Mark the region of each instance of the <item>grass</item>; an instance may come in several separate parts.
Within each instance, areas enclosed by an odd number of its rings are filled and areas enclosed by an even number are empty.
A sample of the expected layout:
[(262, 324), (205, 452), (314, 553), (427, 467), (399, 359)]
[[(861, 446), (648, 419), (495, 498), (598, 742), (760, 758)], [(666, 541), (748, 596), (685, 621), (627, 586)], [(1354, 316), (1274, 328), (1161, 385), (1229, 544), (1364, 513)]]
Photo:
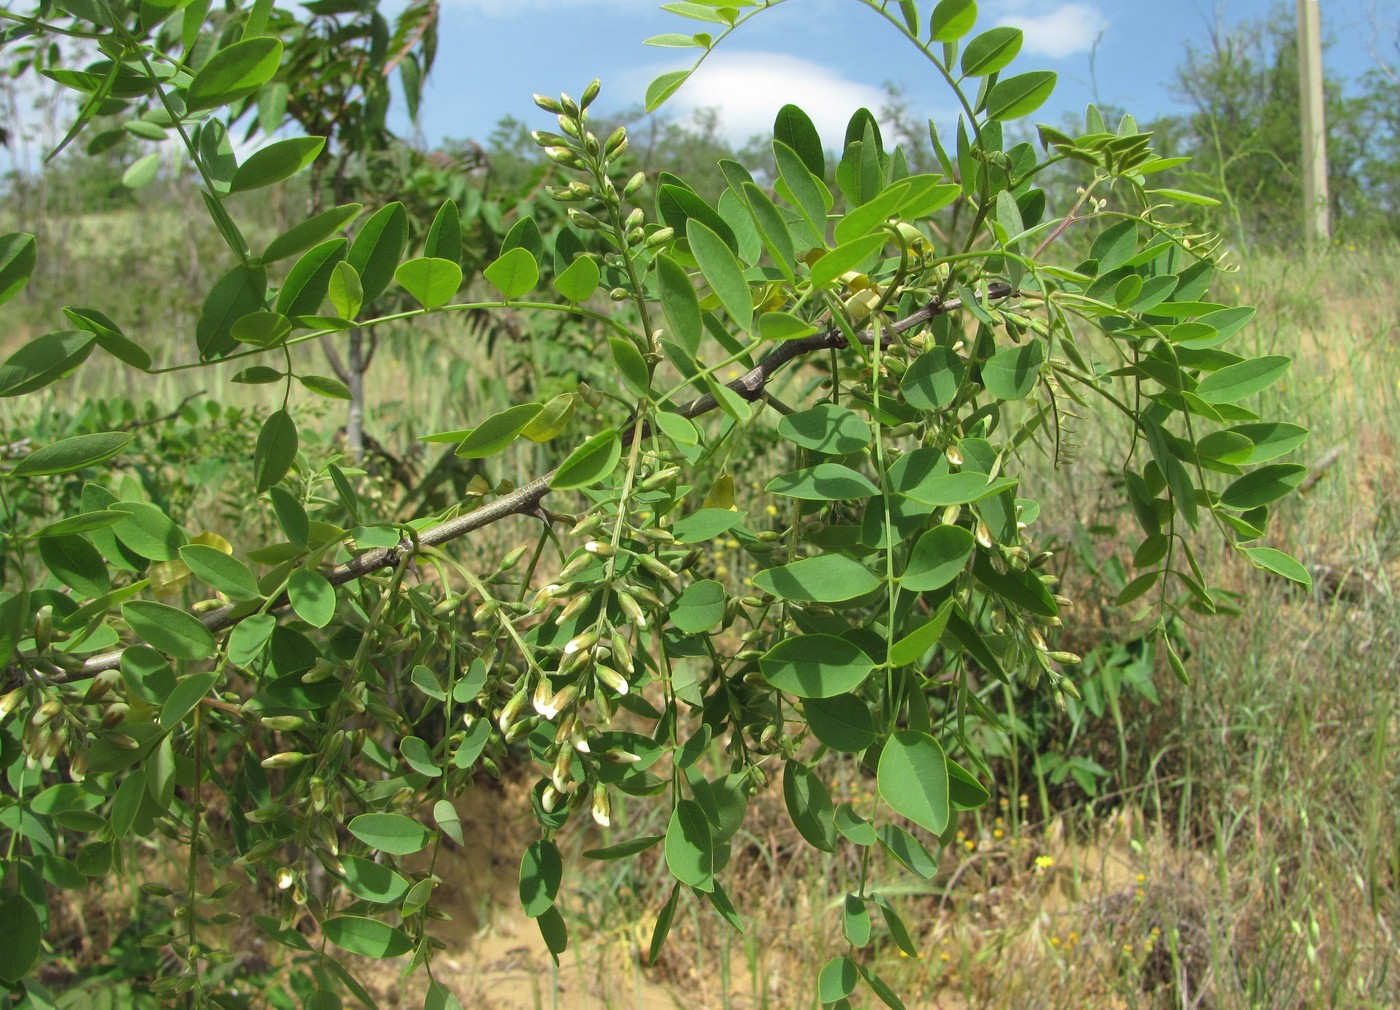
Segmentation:
[[(1326, 461), (1307, 493), (1279, 507), (1270, 541), (1293, 550), (1317, 573), (1318, 591), (1301, 593), (1211, 546), (1203, 556), (1212, 583), (1237, 593), (1238, 615), (1181, 629), (1194, 686), (1180, 687), (1159, 661), (1151, 682), (1157, 697), (1124, 689), (1099, 718), (1069, 719), (1027, 698), (1010, 698), (1033, 743), (1102, 767), (1088, 789), (1032, 760), (1021, 742), (997, 761), (1005, 780), (988, 809), (965, 817), (935, 879), (926, 884), (877, 859), (870, 873), (909, 921), (921, 957), (911, 958), (878, 940), (873, 963), (912, 1007), (1240, 1008), (1385, 1007), (1400, 1005), (1400, 968), (1393, 928), (1400, 914), (1400, 840), (1393, 811), (1400, 764), (1397, 655), (1400, 651), (1400, 425), (1400, 249), (1334, 249), (1313, 257), (1259, 256), (1222, 282), (1261, 312), (1244, 343), (1255, 352), (1294, 355), (1292, 375), (1269, 393), (1272, 412), (1313, 429), (1300, 459)], [(639, 959), (670, 886), (658, 849), (623, 863), (594, 863), (579, 855), (598, 841), (579, 832), (566, 839), (568, 906), (576, 942), (558, 977), (537, 972), (519, 993), (507, 987), (521, 963), (544, 969), (543, 947), (511, 908), (514, 845), (528, 828), (497, 832), (486, 863), (473, 862), (457, 917), (476, 929), (455, 929), (438, 977), (505, 1006), (553, 1006), (771, 1008), (818, 1006), (811, 981), (826, 959), (841, 950), (837, 901), (859, 872), (853, 853), (822, 854), (801, 843), (787, 817), (778, 787), (753, 799), (722, 880), (748, 924), (741, 936), (695, 901), (686, 900), (660, 964), (642, 969)], [(388, 334), (371, 379), (372, 434), (407, 456), (418, 434), (467, 426), (520, 381), (514, 356), (494, 335), (457, 317)], [(1045, 527), (1060, 545), (1065, 585), (1077, 602), (1074, 647), (1085, 654), (1132, 641), (1141, 632), (1103, 602), (1114, 590), (1092, 574), (1125, 552), (1105, 475), (1115, 451), (1083, 421), (1079, 462), (1046, 478)], [(169, 335), (191, 330), (191, 321), (157, 294), (182, 252), (170, 249), (170, 263), (117, 288), (159, 355), (175, 354)], [(211, 373), (172, 373), (127, 394), (169, 405), (199, 388), (238, 406), (263, 402), (260, 391), (227, 384), (232, 368)], [(84, 394), (112, 394), (111, 374), (94, 370), (75, 386), (0, 408), (9, 427)], [(617, 799), (616, 838), (663, 832), (665, 810)], [(872, 777), (852, 762), (826, 765), (838, 799), (868, 796)], [(53, 267), (65, 288), (91, 291), (103, 267), (75, 257)], [(533, 448), (494, 463), (491, 478), (543, 469)], [(11, 334), (54, 327), (51, 310), (28, 304)], [(389, 1003), (414, 997), (386, 976), (380, 988)], [(325, 371), (310, 347), (297, 360), (306, 371)], [(332, 404), (320, 421), (329, 431), (337, 414)], [(481, 888), (482, 874), (506, 883)]]

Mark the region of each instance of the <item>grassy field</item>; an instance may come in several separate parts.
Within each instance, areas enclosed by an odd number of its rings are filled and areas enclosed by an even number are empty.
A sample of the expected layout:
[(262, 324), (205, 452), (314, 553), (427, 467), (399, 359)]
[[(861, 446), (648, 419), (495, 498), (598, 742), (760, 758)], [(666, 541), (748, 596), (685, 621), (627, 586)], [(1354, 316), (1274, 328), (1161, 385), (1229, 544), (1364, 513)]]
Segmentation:
[[(1213, 547), (1202, 548), (1211, 583), (1236, 591), (1239, 613), (1181, 629), (1195, 683), (1184, 688), (1137, 643), (1141, 631), (1110, 607), (1109, 559), (1125, 555), (1105, 474), (1114, 454), (1085, 419), (1077, 462), (1047, 479), (1045, 506), (1077, 623), (1068, 633), (1103, 701), (1077, 718), (1008, 694), (1022, 730), (997, 762), (1006, 777), (980, 816), (967, 815), (936, 879), (925, 886), (893, 865), (874, 873), (915, 929), (921, 957), (905, 957), (887, 943), (877, 965), (913, 1008), (1382, 1008), (1400, 1005), (1400, 965), (1392, 929), (1400, 914), (1400, 842), (1394, 813), (1400, 781), (1400, 422), (1400, 251), (1335, 248), (1309, 258), (1258, 254), (1225, 280), (1228, 295), (1261, 307), (1244, 344), (1296, 358), (1290, 378), (1269, 392), (1277, 414), (1313, 429), (1297, 459), (1318, 464), (1304, 494), (1281, 504), (1270, 537), (1314, 570), (1318, 588), (1309, 596)], [(527, 826), (526, 786), (484, 783), (460, 801), (473, 845), (439, 865), (453, 917), (436, 973), (471, 1007), (758, 1008), (818, 1007), (811, 979), (841, 944), (833, 910), (856, 870), (850, 856), (817, 854), (797, 838), (775, 789), (754, 799), (724, 880), (748, 926), (742, 935), (692, 905), (680, 915), (660, 965), (642, 968), (639, 957), (670, 884), (655, 848), (634, 862), (592, 863), (579, 855), (600, 841), (592, 827), (564, 839), (573, 948), (557, 972), (513, 899), (517, 857)], [(460, 426), (509, 381), (506, 360), (487, 355), (487, 333), (451, 320), (389, 335), (371, 377), (372, 432), (397, 455), (408, 455), (415, 434)], [(260, 393), (227, 384), (228, 371), (167, 374), (151, 385), (96, 372), (43, 395), (0, 406), (0, 420), (16, 431), (42, 410), (63, 411), (88, 396), (118, 392), (168, 405), (202, 389), (222, 401), (251, 406)], [(188, 305), (155, 317), (162, 283), (183, 285), (175, 266), (208, 273), (196, 250), (172, 250), (168, 272), (134, 273), (120, 286), (159, 357), (193, 359), (170, 338), (191, 328)], [(617, 839), (663, 830), (664, 811), (635, 803), (614, 809)], [(53, 309), (33, 303), (8, 308), (4, 346), (58, 318)], [(837, 800), (868, 794), (874, 780), (854, 763), (826, 765)], [(422, 1005), (419, 985), (377, 968), (376, 985), (386, 1004)], [(91, 292), (95, 267), (74, 254), (52, 268), (63, 282)], [(523, 455), (500, 465), (529, 469), (536, 461)], [(337, 417), (329, 407), (321, 415), (328, 439)], [(1031, 747), (1060, 757), (1037, 761)]]

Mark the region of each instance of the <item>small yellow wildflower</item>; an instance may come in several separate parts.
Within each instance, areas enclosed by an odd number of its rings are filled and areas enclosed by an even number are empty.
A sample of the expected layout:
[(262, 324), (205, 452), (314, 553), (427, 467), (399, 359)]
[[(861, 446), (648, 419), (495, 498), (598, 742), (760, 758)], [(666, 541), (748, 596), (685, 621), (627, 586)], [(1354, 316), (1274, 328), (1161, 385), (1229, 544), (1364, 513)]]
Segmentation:
[(1052, 856), (1048, 855), (1041, 855), (1036, 857), (1034, 865), (1037, 872), (1043, 872), (1054, 865), (1054, 860)]
[(969, 839), (963, 842), (963, 844), (965, 849), (970, 852), (975, 850), (976, 846), (976, 841)]
[(1003, 829), (998, 827), (993, 830), (992, 834), (995, 839), (999, 839), (1003, 838), (1004, 834)]
[(1059, 948), (1061, 944), (1060, 938), (1057, 936), (1051, 936), (1049, 939), (1049, 944), (1053, 947)]
[(1142, 873), (1138, 873), (1136, 876), (1136, 881), (1139, 885), (1145, 883), (1146, 879), (1146, 875)]
[(771, 517), (777, 517), (779, 514), (779, 509), (774, 505), (770, 504), (765, 507), (766, 514)]

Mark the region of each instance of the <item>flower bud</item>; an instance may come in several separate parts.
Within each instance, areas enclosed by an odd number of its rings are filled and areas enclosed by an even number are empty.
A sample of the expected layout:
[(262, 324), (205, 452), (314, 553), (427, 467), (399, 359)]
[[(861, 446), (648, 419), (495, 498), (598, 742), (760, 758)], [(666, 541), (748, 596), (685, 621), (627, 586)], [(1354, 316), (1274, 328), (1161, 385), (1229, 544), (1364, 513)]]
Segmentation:
[(594, 673), (598, 681), (621, 696), (627, 694), (629, 690), (629, 685), (627, 681), (621, 674), (604, 664), (595, 664)]
[(610, 827), (610, 799), (606, 787), (601, 783), (597, 783), (593, 789), (591, 811), (594, 821), (601, 827)]
[(307, 760), (310, 756), (302, 752), (290, 751), (274, 754), (261, 761), (261, 767), (271, 770), (290, 768), (299, 765)]
[(602, 222), (592, 214), (577, 208), (569, 208), (567, 215), (571, 223), (584, 230), (600, 230), (603, 226)]
[(597, 97), (601, 89), (601, 85), (599, 79), (594, 79), (585, 89), (581, 97), (579, 105), (581, 109), (587, 109)]
[(646, 173), (643, 171), (639, 171), (632, 176), (624, 186), (622, 193), (623, 197), (629, 199), (637, 193), (646, 183)]
[(561, 114), (565, 111), (563, 106), (559, 101), (540, 94), (534, 94), (532, 97), (534, 104), (542, 110), (550, 113)]

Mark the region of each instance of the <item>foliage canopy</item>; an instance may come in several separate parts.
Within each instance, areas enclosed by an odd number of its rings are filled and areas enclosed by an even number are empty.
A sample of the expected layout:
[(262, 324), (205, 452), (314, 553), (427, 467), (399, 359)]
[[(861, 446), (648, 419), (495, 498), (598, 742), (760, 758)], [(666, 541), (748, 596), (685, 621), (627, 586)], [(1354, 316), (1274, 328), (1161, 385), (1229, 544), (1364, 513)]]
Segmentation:
[[(1062, 463), (1074, 411), (1122, 426), (1121, 488), (1139, 527), (1135, 577), (1122, 592), (1184, 680), (1167, 624), (1183, 611), (1221, 608), (1191, 545), (1204, 525), (1258, 567), (1306, 583), (1299, 563), (1263, 542), (1271, 505), (1301, 481), (1302, 467), (1274, 461), (1305, 435), (1250, 406), (1289, 366), (1285, 357), (1242, 358), (1226, 348), (1253, 311), (1215, 300), (1216, 245), (1179, 224), (1175, 208), (1202, 199), (1152, 182), (1171, 166), (1129, 116), (1111, 126), (1091, 107), (1082, 131), (1021, 127), (1054, 89), (1054, 73), (1015, 70), (1021, 31), (977, 28), (973, 1), (862, 3), (923, 52), (962, 109), (952, 137), (930, 131), (940, 170), (916, 174), (868, 110), (857, 111), (838, 147), (795, 105), (776, 117), (771, 177), (722, 161), (724, 192), (708, 201), (679, 177), (630, 171), (627, 131), (590, 132), (596, 81), (578, 99), (536, 97), (556, 127), (533, 135), (554, 168), (549, 193), (567, 212), (547, 227), (522, 217), (477, 277), (465, 273), (462, 210), (451, 200), (421, 223), (399, 202), (315, 212), (259, 249), (244, 236), (231, 196), (294, 177), (327, 157), (324, 130), (275, 140), (240, 161), (229, 133), (243, 115), (280, 124), (307, 70), (295, 54), (322, 18), (348, 17), (382, 58), (400, 43), (372, 4), (311, 3), (308, 27), (258, 1), (246, 6), (67, 3), (2, 17), (23, 62), (84, 96), (70, 139), (99, 111), (181, 140), (228, 258), (179, 365), (157, 366), (138, 340), (97, 310), (66, 309), (71, 326), (34, 339), (0, 365), (0, 394), (21, 397), (63, 380), (97, 353), (142, 373), (238, 362), (236, 380), (269, 389), (256, 435), (235, 447), (245, 508), (277, 532), (268, 543), (206, 529), (159, 494), (160, 482), (121, 476), (130, 431), (88, 430), (37, 448), (2, 474), (6, 587), (0, 603), (3, 884), (1, 980), (31, 1006), (52, 1002), (36, 978), (50, 891), (122, 872), (135, 839), (166, 836), (188, 855), (188, 880), (157, 890), (172, 912), (147, 941), (174, 955), (155, 992), (196, 1005), (222, 1002), (230, 951), (219, 901), (243, 877), (265, 885), (267, 914), (253, 924), (284, 949), (311, 989), (368, 997), (338, 953), (432, 961), (435, 875), (417, 854), (466, 841), (453, 799), (480, 771), (530, 761), (539, 838), (521, 855), (520, 900), (556, 957), (567, 945), (559, 831), (588, 815), (606, 834), (591, 858), (629, 858), (656, 846), (675, 882), (649, 945), (654, 960), (682, 901), (701, 901), (739, 927), (723, 873), (751, 794), (778, 779), (795, 828), (814, 847), (861, 846), (928, 878), (963, 812), (988, 801), (988, 771), (970, 727), (997, 727), (1000, 684), (1074, 699), (1076, 657), (1052, 641), (1067, 607), (1037, 543), (1036, 456)], [(521, 444), (542, 445), (550, 468), (470, 491), (441, 514), (392, 515), (359, 468), (306, 442), (292, 392), (347, 396), (337, 379), (296, 371), (291, 347), (429, 315), (507, 311), (584, 327), (610, 381), (518, 400), (453, 432), (422, 433), (467, 460), (508, 461)], [(909, 934), (862, 862), (843, 913), (867, 923), (816, 980), (823, 1003), (843, 1007), (858, 985), (901, 1005), (864, 956), (873, 905), (897, 944)], [(649, 42), (707, 53), (769, 5), (668, 4), (686, 28)], [(836, 804), (816, 768), (827, 752), (859, 754), (879, 786), (869, 805)], [(664, 835), (615, 838), (611, 808), (623, 796), (669, 809)], [(0, 241), (0, 298), (14, 297), (35, 267), (35, 240), (19, 233)], [(1051, 208), (1038, 178), (1064, 160), (1093, 172), (1072, 206)], [(102, 54), (77, 69), (62, 65), (56, 36), (81, 38)], [(748, 568), (737, 578), (717, 569), (716, 539), (734, 539)], [(521, 542), (499, 557), (472, 546), (498, 524)], [(687, 69), (652, 83), (649, 109), (685, 85)], [(1093, 235), (1087, 259), (1058, 258), (1069, 231)], [(362, 113), (380, 124), (388, 88), (364, 87)]]

